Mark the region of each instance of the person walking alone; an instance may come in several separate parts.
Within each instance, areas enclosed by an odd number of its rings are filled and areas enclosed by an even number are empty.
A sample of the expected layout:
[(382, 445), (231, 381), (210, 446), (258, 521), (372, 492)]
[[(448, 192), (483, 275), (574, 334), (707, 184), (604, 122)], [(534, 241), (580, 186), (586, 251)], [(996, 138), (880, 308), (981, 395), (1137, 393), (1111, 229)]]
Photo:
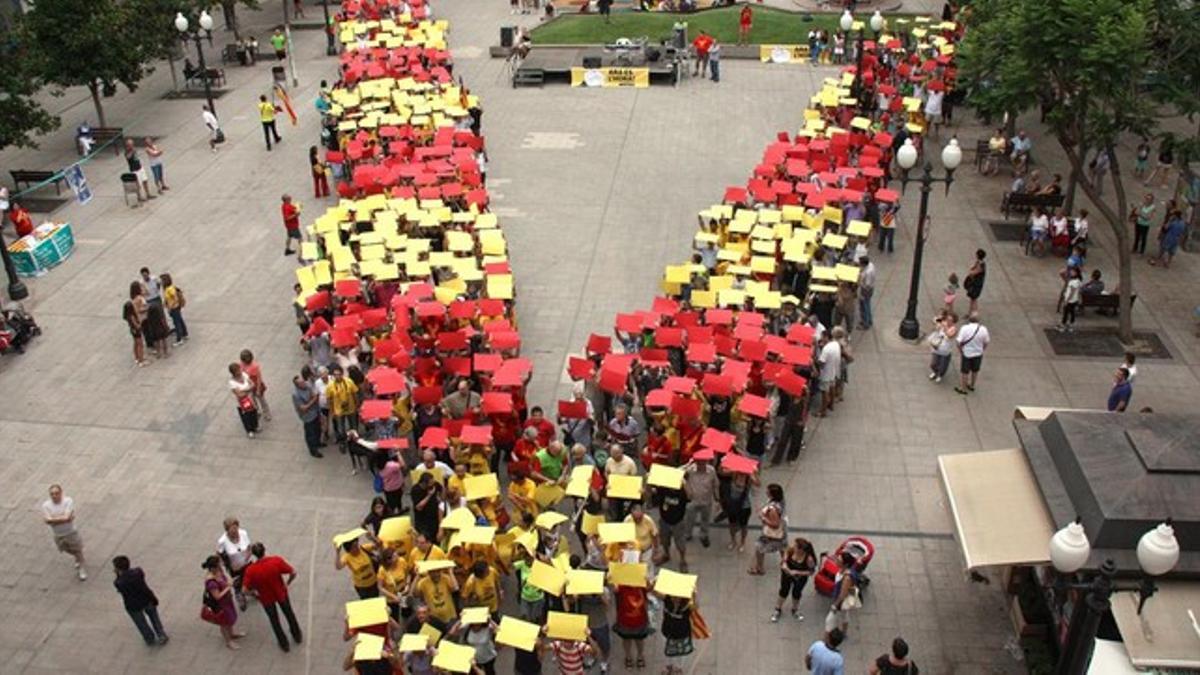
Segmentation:
[(223, 131), (221, 131), (218, 119), (206, 104), (202, 109), (202, 120), (209, 131), (209, 144), (211, 152), (216, 153), (218, 144), (223, 143), (225, 139)]
[(281, 610), (288, 624), (288, 628), (292, 638), (298, 646), (302, 641), (302, 632), (290, 602), (288, 587), (296, 577), (296, 572), (285, 559), (279, 556), (265, 556), (265, 546), (257, 541), (249, 549), (256, 561), (249, 565), (243, 576), (242, 587), (245, 593), (255, 596), (264, 609), (281, 651), (290, 652), (290, 647), (287, 637), (283, 631), (279, 616)]
[(113, 584), (117, 591), (122, 597), (125, 609), (137, 628), (147, 646), (165, 645), (169, 640), (162, 625), (157, 609), (159, 602), (153, 591), (148, 587), (143, 570), (139, 567), (132, 567), (129, 558), (123, 555), (117, 555), (112, 561), (115, 578)]
[(49, 489), (49, 499), (43, 502), (42, 507), (44, 522), (51, 527), (55, 543), (59, 551), (71, 555), (74, 559), (78, 577), (80, 581), (86, 580), (88, 576), (86, 571), (82, 539), (75, 525), (75, 512), (73, 499), (65, 495), (60, 484), (52, 484)]
[(300, 226), (300, 207), (294, 203), (292, 197), (288, 194), (284, 194), (281, 198), (282, 203), (281, 208), (281, 214), (286, 233), (285, 246), (285, 257), (298, 252), (292, 249), (292, 241), (302, 242), (303, 240)]
[(258, 108), (260, 116), (260, 121), (263, 129), (266, 146), (268, 151), (272, 150), (272, 137), (274, 138), (274, 142), (278, 144), (282, 140), (277, 130), (276, 119), (277, 110), (275, 105), (268, 101), (266, 95), (260, 95), (259, 99)]
[(1081, 299), (1082, 278), (1080, 268), (1076, 266), (1068, 267), (1068, 279), (1064, 288), (1062, 296), (1063, 310), (1060, 324), (1057, 328), (1059, 332), (1074, 332), (1074, 326), (1076, 319), (1076, 315)]

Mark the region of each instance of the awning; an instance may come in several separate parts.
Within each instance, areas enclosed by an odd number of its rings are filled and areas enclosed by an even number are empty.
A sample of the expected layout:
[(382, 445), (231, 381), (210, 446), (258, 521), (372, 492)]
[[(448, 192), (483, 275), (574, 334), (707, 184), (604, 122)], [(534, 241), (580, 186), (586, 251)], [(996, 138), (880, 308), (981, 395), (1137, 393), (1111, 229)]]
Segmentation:
[(1058, 408), (1048, 407), (1023, 406), (1017, 406), (1014, 412), (1014, 418), (1035, 421), (1040, 421), (1045, 419), (1055, 412), (1107, 412), (1102, 410), (1092, 409)]
[(1163, 581), (1158, 583), (1158, 592), (1147, 600), (1141, 615), (1137, 615), (1138, 595), (1134, 592), (1121, 592), (1112, 596), (1112, 611), (1132, 664), (1139, 668), (1161, 668), (1200, 669), (1200, 627), (1196, 623), (1200, 618), (1200, 581)]
[(1100, 639), (1095, 639), (1091, 661), (1086, 675), (1145, 675), (1132, 666), (1127, 652), (1123, 643), (1115, 641)]
[(956, 536), (961, 546), (968, 570), (996, 565), (1021, 565), (1049, 563), (1049, 543), (1055, 529), (1025, 454), (1019, 449), (944, 455), (938, 457), (939, 470), (955, 526)]

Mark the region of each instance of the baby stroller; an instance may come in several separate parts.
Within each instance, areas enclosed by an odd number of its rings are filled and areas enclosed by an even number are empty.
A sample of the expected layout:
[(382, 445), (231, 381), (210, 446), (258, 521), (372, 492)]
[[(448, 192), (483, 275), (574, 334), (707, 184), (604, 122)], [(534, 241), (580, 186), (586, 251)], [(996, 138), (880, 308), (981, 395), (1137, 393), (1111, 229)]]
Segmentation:
[(0, 314), (0, 353), (6, 353), (10, 350), (23, 354), (25, 345), (34, 337), (41, 334), (41, 330), (32, 317), (19, 304), (7, 305)]
[(844, 540), (831, 556), (827, 551), (821, 554), (817, 571), (814, 577), (814, 586), (818, 593), (827, 597), (833, 597), (836, 586), (836, 577), (840, 569), (839, 561), (844, 553), (849, 553), (855, 560), (851, 568), (857, 577), (860, 596), (864, 593), (870, 582), (869, 578), (865, 575), (865, 571), (875, 552), (875, 548), (869, 540), (860, 536), (851, 536)]

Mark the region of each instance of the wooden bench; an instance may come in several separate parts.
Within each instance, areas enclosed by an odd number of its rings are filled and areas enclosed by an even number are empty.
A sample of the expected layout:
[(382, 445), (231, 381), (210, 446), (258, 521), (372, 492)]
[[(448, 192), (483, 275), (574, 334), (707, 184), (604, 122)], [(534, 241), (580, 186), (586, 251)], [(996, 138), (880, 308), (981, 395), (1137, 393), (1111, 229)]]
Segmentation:
[[(1090, 307), (1099, 309), (1098, 314), (1106, 315), (1115, 317), (1119, 315), (1120, 305), (1120, 294), (1103, 293), (1097, 294), (1081, 294), (1080, 311), (1082, 315), (1082, 310)], [(1131, 307), (1136, 302), (1137, 294), (1132, 294), (1130, 298), (1130, 303)]]
[(185, 73), (185, 87), (203, 88), (206, 78), (212, 86), (224, 86), (226, 82), (224, 70), (216, 68), (208, 68), (207, 73), (193, 72), (189, 78)]
[(1004, 192), (1000, 208), (1007, 220), (1010, 216), (1011, 211), (1021, 214), (1030, 213), (1036, 206), (1045, 212), (1061, 207), (1065, 200), (1065, 196), (1061, 194), (1053, 194), (1047, 195)]
[[(97, 147), (109, 141), (115, 141), (124, 138), (124, 130), (120, 127), (93, 127), (91, 130), (91, 136)], [(121, 143), (115, 142), (112, 145), (115, 154), (120, 155), (122, 151)]]
[(19, 190), (22, 183), (29, 185), (39, 184), (48, 181), (53, 180), (57, 194), (61, 194), (61, 185), (65, 180), (63, 176), (54, 171), (36, 170), (11, 170), (10, 173), (14, 183), (14, 187)]
[(982, 171), (984, 163), (990, 153), (990, 146), (988, 138), (977, 141), (975, 149), (975, 167), (977, 171)]

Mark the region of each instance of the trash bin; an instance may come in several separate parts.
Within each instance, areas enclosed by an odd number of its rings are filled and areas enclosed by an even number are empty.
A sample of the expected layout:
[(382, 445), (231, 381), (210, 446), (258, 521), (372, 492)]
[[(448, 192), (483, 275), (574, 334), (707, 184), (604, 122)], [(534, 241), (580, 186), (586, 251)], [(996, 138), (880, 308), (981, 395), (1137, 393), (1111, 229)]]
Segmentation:
[(500, 46), (504, 48), (512, 48), (514, 44), (516, 26), (500, 26)]
[(272, 69), (273, 82), (280, 84), (286, 84), (287, 80), (286, 71), (284, 66), (273, 66)]

